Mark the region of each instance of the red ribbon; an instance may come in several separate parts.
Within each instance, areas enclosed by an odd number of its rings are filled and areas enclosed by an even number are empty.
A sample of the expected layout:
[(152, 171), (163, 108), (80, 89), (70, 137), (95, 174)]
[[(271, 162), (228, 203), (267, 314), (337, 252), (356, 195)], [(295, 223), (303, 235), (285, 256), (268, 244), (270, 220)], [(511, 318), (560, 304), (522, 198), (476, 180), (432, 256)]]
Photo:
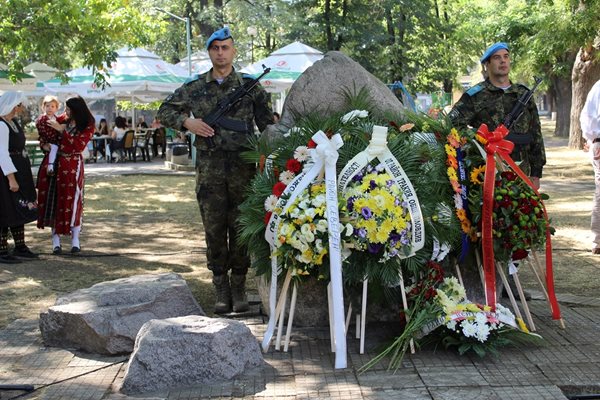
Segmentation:
[(484, 181), (482, 218), (482, 244), (486, 302), (494, 311), (496, 304), (495, 262), (492, 229), (493, 221), (494, 191), (496, 164), (494, 156), (498, 154), (501, 159), (508, 164), (513, 171), (531, 187), (540, 200), (546, 222), (546, 281), (550, 305), (553, 319), (561, 319), (560, 311), (555, 293), (554, 286), (551, 239), (550, 232), (550, 226), (546, 209), (538, 192), (530, 180), (509, 156), (514, 147), (513, 143), (504, 139), (509, 133), (508, 129), (502, 124), (490, 133), (486, 124), (482, 124), (477, 132), (487, 141), (485, 146), (486, 156), (486, 167)]

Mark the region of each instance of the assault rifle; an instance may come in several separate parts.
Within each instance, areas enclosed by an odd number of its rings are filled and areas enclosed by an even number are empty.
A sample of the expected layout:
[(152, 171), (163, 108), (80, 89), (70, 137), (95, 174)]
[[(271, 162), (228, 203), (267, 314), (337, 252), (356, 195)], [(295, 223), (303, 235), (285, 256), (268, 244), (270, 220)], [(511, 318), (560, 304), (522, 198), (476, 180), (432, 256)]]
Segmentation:
[[(214, 129), (219, 127), (236, 131), (243, 131), (248, 129), (245, 122), (225, 118), (224, 115), (244, 97), (249, 94), (252, 89), (258, 84), (260, 79), (270, 72), (272, 68), (268, 68), (263, 65), (263, 73), (255, 79), (248, 81), (238, 88), (232, 93), (220, 101), (219, 101), (217, 105), (208, 115), (203, 118), (203, 121)], [(215, 148), (213, 137), (205, 137), (209, 149)]]
[(532, 141), (533, 137), (531, 133), (521, 134), (516, 134), (512, 133), (512, 128), (522, 115), (529, 101), (537, 88), (543, 79), (539, 77), (534, 77), (535, 83), (533, 87), (522, 95), (509, 114), (505, 118), (503, 124), (509, 131), (509, 133), (506, 138), (511, 141), (516, 145), (524, 145), (528, 144)]

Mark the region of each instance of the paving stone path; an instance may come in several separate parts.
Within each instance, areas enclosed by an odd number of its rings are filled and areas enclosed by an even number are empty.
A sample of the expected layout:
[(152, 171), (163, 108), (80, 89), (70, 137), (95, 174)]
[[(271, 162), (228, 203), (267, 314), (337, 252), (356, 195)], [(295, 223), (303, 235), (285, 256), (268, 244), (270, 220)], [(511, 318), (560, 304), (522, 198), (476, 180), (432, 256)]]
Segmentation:
[[(505, 348), (499, 357), (458, 356), (454, 351), (422, 349), (413, 355), (407, 355), (401, 368), (396, 371), (388, 371), (384, 363), (362, 374), (357, 370), (380, 351), (380, 346), (393, 337), (393, 326), (380, 324), (367, 326), (366, 354), (358, 354), (359, 344), (351, 327), (348, 338), (348, 369), (333, 370), (334, 356), (330, 350), (328, 329), (296, 329), (287, 352), (271, 350), (265, 355), (266, 366), (251, 371), (230, 381), (194, 387), (183, 387), (157, 393), (148, 393), (142, 396), (128, 397), (116, 391), (123, 376), (127, 357), (107, 357), (47, 347), (42, 344), (36, 320), (18, 320), (0, 332), (0, 384), (22, 384), (33, 385), (35, 392), (3, 391), (0, 398), (57, 399), (194, 399), (201, 398), (290, 399), (436, 399), (566, 399), (569, 394), (600, 393), (600, 345), (597, 338), (600, 331), (600, 299), (571, 296), (558, 296), (567, 328), (563, 330), (551, 319), (547, 304), (534, 294), (531, 307), (536, 327), (547, 343), (544, 347)], [(254, 305), (253, 312), (242, 319), (260, 339), (266, 327), (266, 318), (259, 314), (258, 305)]]

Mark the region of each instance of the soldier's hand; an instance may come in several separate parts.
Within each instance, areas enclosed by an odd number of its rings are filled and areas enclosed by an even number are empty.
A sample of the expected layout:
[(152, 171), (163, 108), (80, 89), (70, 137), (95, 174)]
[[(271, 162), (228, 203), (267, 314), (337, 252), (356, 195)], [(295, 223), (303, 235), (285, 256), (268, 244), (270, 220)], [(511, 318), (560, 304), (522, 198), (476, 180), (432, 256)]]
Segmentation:
[(592, 158), (595, 160), (600, 160), (600, 142), (596, 142), (592, 144), (591, 148)]
[(200, 119), (192, 118), (188, 118), (184, 121), (183, 126), (195, 135), (203, 137), (210, 137), (214, 136), (214, 130), (208, 125)]

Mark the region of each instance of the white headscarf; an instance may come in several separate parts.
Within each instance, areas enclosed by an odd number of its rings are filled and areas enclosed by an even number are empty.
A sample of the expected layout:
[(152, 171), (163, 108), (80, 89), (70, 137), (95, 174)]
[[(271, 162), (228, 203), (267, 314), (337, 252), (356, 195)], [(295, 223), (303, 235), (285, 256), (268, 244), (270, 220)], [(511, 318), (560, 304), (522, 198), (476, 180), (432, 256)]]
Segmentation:
[(26, 101), (26, 97), (22, 92), (12, 91), (6, 91), (0, 98), (0, 116), (4, 116), (8, 114), (13, 110), (15, 106)]

